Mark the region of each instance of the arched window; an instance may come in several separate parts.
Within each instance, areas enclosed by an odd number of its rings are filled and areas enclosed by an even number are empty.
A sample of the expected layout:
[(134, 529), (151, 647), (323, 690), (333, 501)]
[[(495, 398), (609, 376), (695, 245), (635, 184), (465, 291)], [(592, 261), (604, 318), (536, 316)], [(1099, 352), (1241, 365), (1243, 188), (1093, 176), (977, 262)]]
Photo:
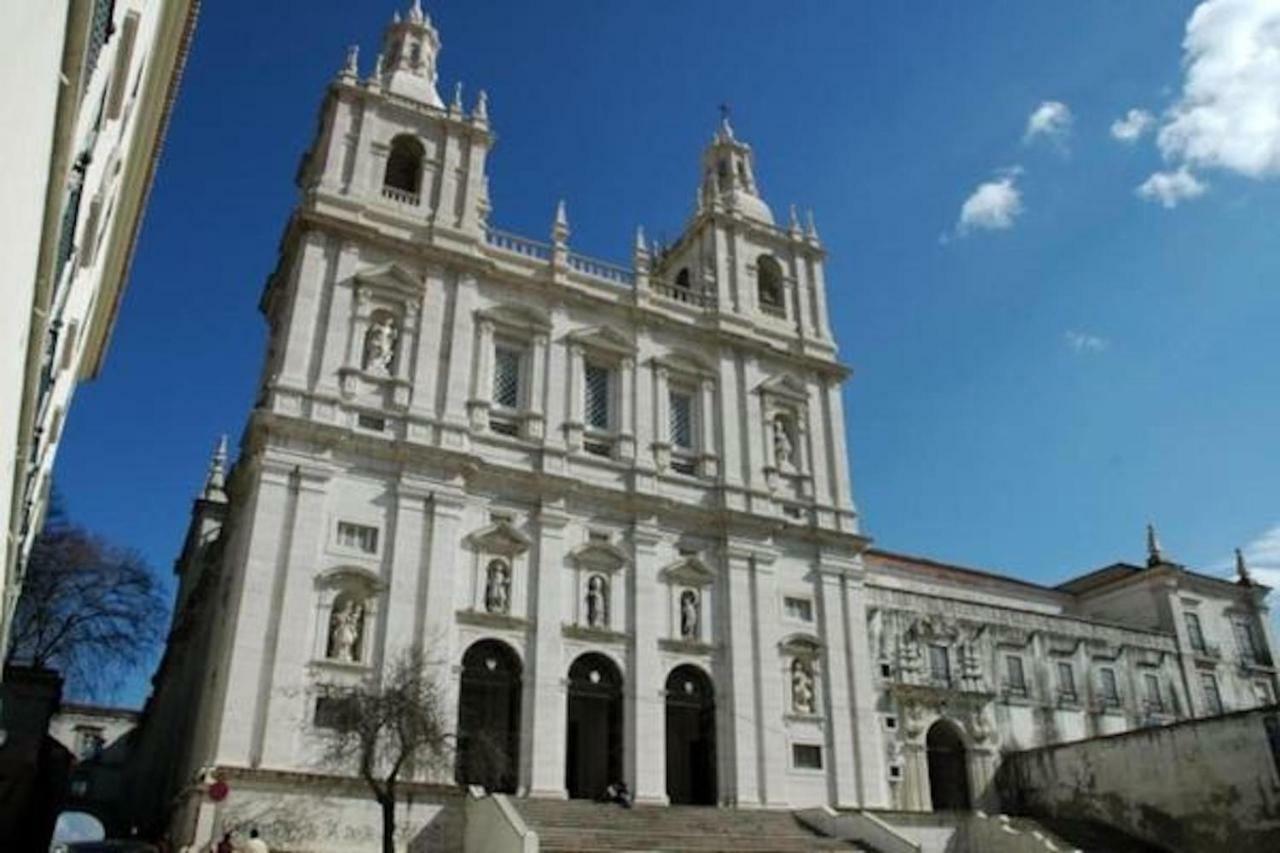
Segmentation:
[(760, 255), (757, 260), (757, 291), (758, 301), (762, 309), (768, 313), (785, 316), (785, 309), (783, 275), (781, 266), (776, 259), (768, 255)]
[[(423, 145), (412, 136), (402, 135), (392, 140), (384, 177), (384, 190), (397, 191), (396, 198), (416, 204), (418, 199), (424, 153)], [(400, 194), (407, 194), (407, 198)]]

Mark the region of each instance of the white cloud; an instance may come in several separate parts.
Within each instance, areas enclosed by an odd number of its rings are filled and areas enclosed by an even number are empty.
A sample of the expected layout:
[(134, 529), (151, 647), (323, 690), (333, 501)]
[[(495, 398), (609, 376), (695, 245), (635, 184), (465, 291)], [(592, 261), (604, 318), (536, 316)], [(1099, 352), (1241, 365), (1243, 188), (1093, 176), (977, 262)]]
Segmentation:
[[(1241, 548), (1244, 555), (1247, 566), (1254, 580), (1271, 587), (1280, 588), (1280, 523), (1277, 523)], [(1221, 559), (1215, 566), (1224, 575), (1236, 578), (1234, 557)]]
[(1060, 144), (1069, 132), (1073, 121), (1072, 113), (1067, 105), (1058, 101), (1043, 101), (1032, 113), (1028, 119), (1023, 142), (1029, 142), (1042, 135)]
[(1190, 172), (1186, 165), (1182, 165), (1177, 170), (1153, 173), (1147, 180), (1136, 189), (1136, 193), (1145, 200), (1158, 201), (1167, 209), (1175, 208), (1180, 202), (1199, 197), (1207, 190), (1207, 185)]
[(1136, 142), (1141, 136), (1154, 127), (1156, 119), (1153, 114), (1143, 109), (1135, 108), (1129, 110), (1125, 116), (1113, 122), (1110, 129), (1111, 136), (1120, 142), (1131, 143)]
[(1196, 7), (1187, 22), (1183, 43), (1185, 75), (1181, 94), (1168, 113), (1157, 137), (1161, 152), (1171, 161), (1194, 166), (1222, 168), (1255, 178), (1280, 176), (1280, 0), (1205, 0)]
[(1016, 219), (1023, 211), (1020, 189), (1015, 184), (1022, 171), (1020, 167), (1012, 167), (1001, 172), (997, 178), (981, 183), (963, 203), (956, 229), (959, 235), (967, 234), (972, 230), (1004, 230), (1012, 227)]
[(1106, 350), (1109, 346), (1109, 341), (1099, 336), (1089, 333), (1072, 330), (1068, 330), (1064, 336), (1067, 345), (1076, 352), (1085, 353), (1098, 353)]

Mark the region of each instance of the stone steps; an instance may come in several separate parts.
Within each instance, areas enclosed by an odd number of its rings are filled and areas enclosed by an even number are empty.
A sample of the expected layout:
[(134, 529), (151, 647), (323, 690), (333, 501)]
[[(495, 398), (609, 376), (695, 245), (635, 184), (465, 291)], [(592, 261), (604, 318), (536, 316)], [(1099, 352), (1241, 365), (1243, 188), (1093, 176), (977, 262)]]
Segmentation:
[(698, 853), (815, 853), (819, 851), (852, 851), (860, 849), (841, 841), (816, 835), (786, 811), (742, 810), (705, 806), (637, 806), (627, 810), (616, 805), (581, 801), (536, 800), (512, 798), (511, 802), (529, 827), (538, 833), (541, 853), (672, 853), (689, 850)]

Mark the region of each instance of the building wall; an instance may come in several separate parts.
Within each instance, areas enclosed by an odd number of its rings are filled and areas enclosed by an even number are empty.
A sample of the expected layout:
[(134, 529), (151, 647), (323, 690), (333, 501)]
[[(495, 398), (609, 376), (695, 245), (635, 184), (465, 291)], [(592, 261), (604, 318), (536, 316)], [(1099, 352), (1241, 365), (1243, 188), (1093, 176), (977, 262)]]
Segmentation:
[(198, 5), (192, 0), (75, 0), (69, 3), (19, 4), (20, 27), (6, 27), (5, 63), (16, 57), (23, 64), (11, 78), (33, 81), (30, 91), (22, 91), (20, 107), (31, 112), (31, 123), (7, 145), (28, 146), (12, 153), (30, 167), (12, 171), (27, 183), (8, 194), (16, 221), (0, 229), (18, 267), (7, 277), (18, 289), (4, 322), (17, 324), (3, 340), (18, 342), (0, 361), (0, 411), (7, 420), (0, 424), (0, 458), (3, 462), (4, 557), (5, 595), (0, 612), (0, 648), (7, 648), (10, 622), (19, 591), (14, 581), (42, 524), (56, 451), (76, 383), (99, 369), (114, 320), (170, 107)]
[(1222, 716), (1019, 753), (1007, 757), (1000, 776), (1001, 798), (1011, 811), (1038, 816), (1101, 821), (1175, 852), (1219, 849), (1268, 850), (1280, 847), (1280, 713), (1274, 705)]
[(99, 747), (104, 750), (137, 725), (138, 713), (124, 709), (68, 704), (63, 704), (49, 722), (48, 733), (79, 759), (88, 758), (81, 747), (86, 746), (88, 734), (100, 739)]

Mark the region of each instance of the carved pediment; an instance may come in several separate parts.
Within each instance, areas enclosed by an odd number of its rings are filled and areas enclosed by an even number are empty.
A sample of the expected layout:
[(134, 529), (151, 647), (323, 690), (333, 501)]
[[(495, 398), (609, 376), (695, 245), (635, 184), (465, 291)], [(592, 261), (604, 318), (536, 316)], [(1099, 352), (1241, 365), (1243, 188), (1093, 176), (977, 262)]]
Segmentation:
[(684, 350), (676, 350), (666, 354), (653, 357), (649, 362), (655, 366), (665, 368), (674, 373), (702, 378), (715, 378), (715, 367), (697, 354)]
[(784, 398), (799, 403), (806, 403), (808, 396), (807, 388), (804, 383), (798, 378), (790, 374), (782, 373), (771, 377), (758, 385), (756, 389), (758, 393)]
[(385, 585), (383, 579), (375, 572), (365, 567), (354, 565), (341, 565), (324, 570), (316, 576), (315, 583), (318, 588), (357, 588), (368, 595), (381, 590)]
[(547, 332), (551, 327), (550, 319), (545, 313), (531, 306), (525, 305), (509, 305), (503, 304), (476, 311), (476, 318), (488, 320), (500, 326), (532, 332)]
[(375, 290), (388, 291), (404, 296), (419, 297), (424, 289), (424, 280), (398, 264), (393, 262), (380, 265), (357, 273), (355, 279), (359, 287), (369, 287)]
[(695, 555), (688, 555), (665, 567), (659, 573), (659, 577), (668, 583), (676, 585), (700, 587), (710, 585), (714, 580), (715, 574), (704, 562)]
[(566, 336), (569, 341), (593, 349), (611, 352), (623, 356), (633, 355), (636, 348), (630, 339), (610, 327), (602, 325), (575, 331)]
[(624, 551), (611, 543), (601, 542), (587, 542), (572, 549), (567, 556), (575, 564), (584, 569), (611, 572), (615, 572), (622, 569), (630, 562)]
[(815, 635), (805, 632), (796, 632), (785, 637), (779, 644), (780, 651), (785, 655), (797, 657), (807, 657), (812, 658), (821, 655), (822, 643)]
[(468, 543), (478, 551), (506, 556), (514, 556), (528, 550), (531, 544), (531, 539), (505, 520), (499, 520), (470, 534), (467, 538)]

